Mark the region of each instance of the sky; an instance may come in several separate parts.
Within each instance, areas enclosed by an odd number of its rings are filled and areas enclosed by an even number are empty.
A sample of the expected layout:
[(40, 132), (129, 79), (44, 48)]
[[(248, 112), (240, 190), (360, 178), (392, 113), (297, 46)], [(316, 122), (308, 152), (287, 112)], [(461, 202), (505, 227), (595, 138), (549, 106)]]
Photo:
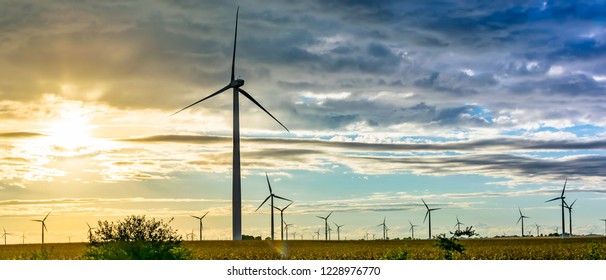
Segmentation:
[[(21, 1), (0, 0), (0, 163), (0, 225), (8, 234), (7, 243), (40, 243), (40, 224), (33, 221), (51, 213), (46, 222), (46, 242), (86, 241), (88, 226), (100, 220), (117, 221), (133, 214), (169, 221), (182, 234), (198, 231), (198, 221), (190, 215), (204, 215), (204, 239), (231, 239), (232, 94), (227, 91), (173, 116), (175, 112), (229, 84), (236, 10), (240, 6), (235, 75), (245, 81), (243, 88), (291, 131), (287, 131), (248, 99), (240, 97), (243, 234), (267, 237), (270, 233), (269, 206), (254, 211), (269, 194), (266, 173), (276, 194), (295, 201), (283, 214), (296, 238), (312, 239), (325, 223), (315, 216), (330, 215), (329, 225), (341, 224), (341, 238), (356, 239), (382, 235), (379, 225), (385, 218), (390, 238), (410, 237), (410, 223), (415, 224), (415, 237), (428, 237), (423, 198), (431, 208), (442, 208), (432, 213), (432, 233), (452, 232), (457, 218), (482, 236), (520, 235), (519, 210), (526, 216), (525, 232), (561, 233), (561, 209), (557, 201), (544, 202), (559, 195), (566, 180), (566, 202), (573, 203), (573, 234), (604, 234), (606, 211), (606, 3), (602, 1), (211, 1)], [(284, 207), (288, 202), (276, 200), (276, 207)], [(275, 231), (280, 233), (278, 213)]]

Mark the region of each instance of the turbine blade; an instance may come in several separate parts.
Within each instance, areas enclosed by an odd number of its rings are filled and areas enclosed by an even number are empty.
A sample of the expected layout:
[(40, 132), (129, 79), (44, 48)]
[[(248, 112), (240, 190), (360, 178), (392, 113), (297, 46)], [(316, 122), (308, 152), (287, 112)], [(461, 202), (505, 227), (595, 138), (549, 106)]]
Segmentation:
[(270, 194), (273, 194), (269, 179), (268, 180), (268, 175), (266, 171), (266, 176), (267, 182), (270, 192)]
[(432, 208), (434, 209), (429, 209), (429, 211), (439, 210), (442, 208)]
[(293, 202), (291, 201), (288, 205), (281, 210), (282, 211), (283, 211), (290, 206)]
[(238, 5), (236, 16), (235, 32), (234, 39), (234, 44), (232, 60), (231, 77), (232, 82), (235, 78), (235, 58), (236, 52), (237, 34), (238, 19), (239, 11), (239, 7)]
[(326, 218), (327, 220), (329, 216), (330, 218), (330, 215), (335, 211), (331, 211), (330, 213)]
[(428, 206), (422, 198), (422, 201), (426, 208), (429, 210), (429, 207)]
[(321, 219), (325, 219), (326, 218), (319, 216), (315, 216)]
[(284, 128), (286, 129), (286, 131), (290, 132), (288, 128), (285, 126), (270, 113), (259, 103), (249, 94), (241, 88), (238, 88), (239, 91), (250, 100), (254, 103), (260, 108), (264, 111), (277, 122)]
[(44, 231), (45, 229), (48, 233), (48, 230), (45, 224), (46, 223), (41, 224), (43, 225)]
[(292, 200), (286, 198), (276, 195), (273, 196), (276, 198), (278, 198), (284, 200), (293, 202), (292, 201)]
[(212, 94), (187, 106), (176, 112), (170, 115), (171, 116), (175, 115), (197, 104), (218, 94), (219, 94), (226, 90), (230, 88), (231, 86), (229, 83), (228, 85), (219, 90)]
[(429, 209), (426, 213), (425, 217), (423, 221), (424, 224), (430, 212)]
[(546, 201), (544, 202), (550, 202), (556, 200), (561, 199), (561, 197), (557, 197)]
[(202, 219), (200, 217), (196, 216), (192, 216), (194, 215), (190, 216), (197, 219)]
[(568, 207), (572, 208), (572, 207), (575, 203), (577, 200), (576, 198), (571, 205)]
[(260, 210), (260, 206), (261, 208), (267, 200), (271, 197), (271, 195), (267, 197), (262, 203), (255, 211), (256, 212), (259, 208)]
[(566, 178), (565, 183), (563, 187), (563, 190), (561, 196), (562, 197), (564, 197), (565, 188), (566, 186), (567, 180)]
[(208, 212), (204, 214), (201, 218), (202, 219), (210, 212)]
[(520, 217), (517, 222), (516, 225), (519, 224), (520, 220), (522, 220), (523, 216), (520, 216)]
[(45, 216), (45, 218), (41, 220), (44, 221), (45, 221), (50, 214), (52, 212), (50, 212)]

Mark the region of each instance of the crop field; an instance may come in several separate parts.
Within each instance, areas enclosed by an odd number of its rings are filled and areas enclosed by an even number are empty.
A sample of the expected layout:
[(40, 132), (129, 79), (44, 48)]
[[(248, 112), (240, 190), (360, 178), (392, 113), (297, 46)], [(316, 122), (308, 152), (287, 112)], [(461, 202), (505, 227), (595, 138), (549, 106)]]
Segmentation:
[[(192, 250), (193, 258), (203, 260), (276, 260), (284, 259), (299, 260), (362, 260), (395, 259), (402, 258), (416, 260), (439, 260), (444, 258), (443, 251), (434, 245), (434, 240), (353, 241), (274, 241), (276, 242), (255, 240), (256, 241), (193, 241), (185, 241), (185, 245)], [(465, 247), (464, 253), (453, 253), (453, 259), (468, 260), (577, 260), (606, 259), (606, 238), (598, 237), (579, 238), (562, 239), (556, 238), (513, 238), (491, 239), (469, 239), (460, 241)], [(39, 259), (68, 260), (81, 260), (87, 248), (87, 243), (64, 243), (60, 244), (50, 244), (0, 245), (0, 259), (22, 260)]]

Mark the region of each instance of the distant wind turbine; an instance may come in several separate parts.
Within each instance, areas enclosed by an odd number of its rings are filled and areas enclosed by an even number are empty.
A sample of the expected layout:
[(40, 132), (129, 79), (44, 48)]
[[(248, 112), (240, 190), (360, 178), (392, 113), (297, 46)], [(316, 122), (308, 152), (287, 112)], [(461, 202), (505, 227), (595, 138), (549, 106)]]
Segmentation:
[(521, 222), (522, 237), (524, 237), (524, 220), (525, 218), (529, 218), (531, 217), (524, 216), (522, 213), (520, 207), (519, 209), (520, 217), (517, 222), (516, 224), (520, 223), (521, 220), (522, 224)]
[(274, 235), (274, 207), (275, 209), (274, 202), (274, 197), (280, 199), (292, 202), (292, 200), (276, 195), (273, 193), (267, 173), (266, 174), (267, 183), (269, 188), (270, 194), (259, 206), (255, 211), (255, 212), (260, 209), (259, 208), (263, 206), (265, 202), (267, 202), (270, 198), (271, 216), (271, 240), (275, 240)]
[(332, 226), (331, 228), (329, 224), (328, 229), (328, 240), (331, 240), (331, 232), (333, 231)]
[(331, 211), (326, 217), (316, 216), (317, 217), (321, 219), (324, 219), (325, 221), (325, 240), (328, 241), (328, 227), (329, 229), (328, 223), (327, 221), (330, 216), (333, 212)]
[(25, 237), (26, 239), (24, 232), (22, 235), (22, 244), (26, 244), (24, 243)]
[(340, 240), (340, 228), (345, 225), (339, 225), (336, 223), (334, 223), (337, 228), (338, 240), (339, 242)]
[(237, 8), (236, 18), (233, 53), (232, 55), (231, 76), (230, 82), (224, 87), (212, 94), (189, 105), (174, 113), (171, 116), (189, 108), (205, 100), (215, 96), (231, 88), (233, 89), (233, 155), (232, 164), (233, 162), (232, 189), (232, 232), (233, 240), (242, 240), (241, 224), (242, 220), (241, 205), (241, 181), (240, 158), (240, 140), (239, 117), (239, 92), (251, 101), (266, 113), (288, 131), (290, 131), (247, 92), (241, 88), (244, 84), (244, 80), (240, 79), (235, 79), (235, 62), (237, 34), (239, 7)]
[(572, 230), (572, 208), (574, 204), (577, 200), (575, 199), (572, 204), (568, 205), (564, 200), (565, 205), (563, 206), (568, 209), (569, 215), (569, 235), (571, 236), (573, 235)]
[(50, 214), (50, 212), (43, 218), (45, 219), (39, 220), (31, 220), (37, 222), (41, 222), (42, 232), (42, 244), (44, 244), (44, 234), (45, 230), (48, 231), (46, 225), (45, 226), (45, 221)]
[(285, 210), (294, 202), (292, 202), (288, 204), (288, 205), (283, 208), (279, 208), (275, 206), (273, 207), (276, 209), (280, 211), (281, 223), (281, 240), (284, 240), (284, 215), (283, 217), (284, 210)]
[(410, 228), (410, 230), (412, 234), (411, 240), (412, 239), (414, 239), (414, 227), (418, 226), (417, 225), (413, 225), (409, 220)]
[(604, 234), (606, 237), (606, 219), (600, 219), (605, 222), (605, 234)]
[(387, 229), (386, 222), (386, 217), (384, 217), (383, 223), (382, 223), (376, 226), (382, 226), (383, 238), (383, 240), (386, 240), (386, 227)]
[[(199, 220), (199, 240), (202, 241), (203, 239), (203, 218), (210, 212), (206, 212), (204, 215), (200, 216), (195, 216), (191, 215), (191, 217), (192, 217)], [(193, 239), (192, 240), (193, 242)]]
[(564, 196), (567, 180), (566, 178), (563, 188), (562, 192), (560, 196), (546, 201), (547, 202), (548, 202), (560, 199), (561, 200), (562, 224), (562, 238), (564, 238), (565, 234), (565, 211), (564, 213), (565, 201), (564, 202), (565, 197)]
[(540, 231), (539, 230), (541, 226), (535, 223), (536, 228), (537, 232), (537, 237), (541, 236), (540, 235)]
[(431, 211), (433, 211), (441, 209), (442, 208), (436, 208), (430, 209), (423, 199), (422, 198), (423, 203), (425, 206), (427, 210), (425, 217), (423, 222), (425, 223), (425, 221), (429, 216), (429, 239), (433, 238), (432, 237), (431, 232)]
[(319, 229), (315, 232), (317, 236), (317, 239), (319, 242), (320, 238), (319, 240), (320, 233), (320, 229)]
[(92, 242), (92, 230), (96, 228), (92, 228), (87, 221), (86, 223), (88, 227), (89, 242)]
[(284, 225), (286, 236), (286, 240), (288, 240), (288, 228), (294, 224), (289, 224), (284, 221), (283, 223)]
[(457, 231), (461, 232), (460, 231), (460, 225), (464, 225), (464, 224), (460, 222), (458, 216), (456, 216), (457, 223), (456, 223), (454, 227), (457, 227)]
[(4, 242), (5, 244), (3, 245), (7, 245), (7, 237), (8, 235), (12, 235), (11, 233), (7, 233), (4, 227), (3, 230), (4, 232), (2, 236), (4, 238)]

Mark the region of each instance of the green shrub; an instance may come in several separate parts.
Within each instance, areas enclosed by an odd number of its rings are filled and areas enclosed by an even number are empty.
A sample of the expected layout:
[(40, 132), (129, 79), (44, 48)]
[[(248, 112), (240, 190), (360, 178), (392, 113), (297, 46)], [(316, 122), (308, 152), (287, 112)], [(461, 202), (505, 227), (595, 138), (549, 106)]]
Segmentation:
[(406, 260), (410, 259), (409, 253), (407, 249), (405, 248), (400, 248), (398, 249), (394, 249), (388, 252), (384, 255), (382, 259), (387, 260)]
[(128, 217), (123, 221), (114, 222), (98, 221), (98, 228), (91, 234), (91, 238), (88, 250), (85, 254), (85, 258), (89, 259), (106, 260), (168, 260), (191, 259), (191, 251), (182, 244), (181, 236), (166, 223), (154, 219), (148, 220), (144, 216), (137, 216), (133, 215)]

